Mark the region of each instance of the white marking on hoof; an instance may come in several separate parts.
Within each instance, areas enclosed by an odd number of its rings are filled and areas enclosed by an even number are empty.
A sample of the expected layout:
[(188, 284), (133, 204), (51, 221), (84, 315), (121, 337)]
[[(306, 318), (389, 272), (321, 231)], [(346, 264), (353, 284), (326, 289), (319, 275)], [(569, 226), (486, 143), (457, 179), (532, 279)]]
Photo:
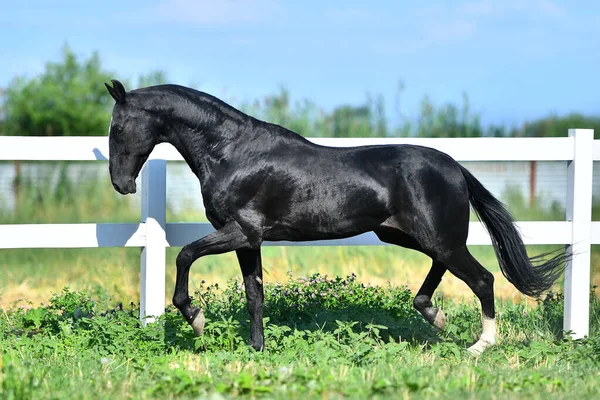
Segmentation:
[(203, 334), (203, 330), (205, 325), (205, 319), (204, 315), (202, 311), (200, 311), (191, 323), (191, 325), (196, 336), (200, 336)]
[(487, 318), (486, 316), (482, 316), (482, 320), (483, 328), (482, 333), (479, 340), (467, 350), (473, 355), (478, 356), (482, 354), (486, 349), (492, 346), (496, 343), (496, 323), (495, 318)]
[(258, 283), (260, 285), (264, 284), (263, 283), (262, 279), (260, 277), (256, 276), (255, 279)]
[(480, 339), (490, 345), (494, 345), (496, 342), (496, 322), (495, 318), (487, 318), (486, 316), (482, 316), (482, 323), (483, 327), (482, 332)]
[(439, 309), (437, 313), (433, 322), (433, 325), (437, 328), (443, 331), (445, 327), (446, 321), (446, 317), (444, 312), (440, 309)]
[(488, 347), (492, 346), (492, 343), (490, 343), (480, 339), (473, 345), (466, 350), (473, 356), (478, 356), (482, 354)]

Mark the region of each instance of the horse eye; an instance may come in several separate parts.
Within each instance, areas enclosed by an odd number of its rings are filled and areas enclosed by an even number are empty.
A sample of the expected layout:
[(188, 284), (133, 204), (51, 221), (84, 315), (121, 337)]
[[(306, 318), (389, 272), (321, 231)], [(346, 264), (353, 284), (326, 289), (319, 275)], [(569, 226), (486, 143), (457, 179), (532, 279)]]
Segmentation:
[(119, 136), (121, 136), (122, 135), (124, 131), (122, 127), (116, 127), (115, 129), (115, 133)]

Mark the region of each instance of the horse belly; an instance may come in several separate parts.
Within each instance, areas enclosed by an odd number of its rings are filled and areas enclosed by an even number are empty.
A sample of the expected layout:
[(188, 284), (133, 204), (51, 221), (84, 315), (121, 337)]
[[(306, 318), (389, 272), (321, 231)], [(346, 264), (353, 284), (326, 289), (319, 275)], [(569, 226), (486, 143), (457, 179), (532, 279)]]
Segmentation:
[(272, 225), (265, 234), (265, 240), (282, 240), (299, 241), (333, 239), (349, 237), (373, 230), (390, 216), (387, 205), (376, 198), (378, 196), (359, 195), (350, 191), (342, 196), (329, 196), (325, 198), (317, 198), (306, 201), (295, 202), (289, 209), (287, 213), (272, 221)]

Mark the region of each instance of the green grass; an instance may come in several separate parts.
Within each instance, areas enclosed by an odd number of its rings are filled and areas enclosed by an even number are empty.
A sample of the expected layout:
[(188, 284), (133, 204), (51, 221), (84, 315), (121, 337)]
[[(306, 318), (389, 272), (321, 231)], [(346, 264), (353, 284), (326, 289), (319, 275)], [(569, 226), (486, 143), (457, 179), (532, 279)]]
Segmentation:
[(592, 299), (592, 331), (589, 339), (577, 341), (561, 339), (562, 298), (553, 294), (536, 306), (498, 301), (499, 344), (476, 359), (464, 350), (475, 341), (480, 331), (479, 308), (474, 300), (464, 303), (440, 300), (449, 318), (446, 332), (439, 332), (424, 322), (411, 306), (412, 293), (403, 286), (375, 286), (360, 284), (353, 275), (335, 279), (314, 275), (308, 278), (290, 277), (286, 283), (266, 284), (265, 319), (266, 352), (256, 353), (246, 345), (249, 329), (243, 289), (238, 281), (230, 281), (226, 287), (202, 285), (194, 298), (206, 307), (208, 321), (204, 336), (195, 339), (191, 329), (171, 307), (156, 323), (140, 328), (136, 305), (114, 308), (118, 301), (100, 293), (92, 300), (87, 292), (61, 291), (46, 305), (16, 304), (0, 317), (0, 333), (3, 342), (0, 366), (0, 397), (8, 399), (27, 398), (223, 398), (239, 397), (250, 398), (466, 398), (592, 399), (600, 397), (600, 338), (599, 331), (600, 299), (595, 295)]
[[(0, 398), (226, 398), (238, 396), (258, 398), (441, 398), (598, 398), (600, 305), (597, 295), (592, 296), (592, 335), (585, 341), (562, 340), (562, 296), (553, 294), (539, 304), (525, 300), (500, 274), (490, 246), (472, 246), (473, 255), (495, 274), (500, 343), (476, 360), (464, 351), (480, 334), (479, 306), (468, 287), (449, 274), (436, 293), (436, 301), (448, 314), (447, 332), (436, 332), (411, 308), (412, 296), (424, 279), (431, 261), (417, 252), (390, 247), (264, 247), (263, 252), (266, 288), (266, 352), (256, 353), (245, 345), (249, 329), (243, 289), (234, 278), (240, 275), (234, 254), (204, 257), (193, 266), (189, 287), (206, 306), (208, 321), (204, 337), (197, 339), (172, 306), (156, 323), (142, 329), (138, 322), (139, 248), (2, 250), (0, 254)], [(139, 209), (111, 190), (109, 183), (93, 181), (75, 188), (65, 181), (59, 191), (28, 184), (21, 191), (17, 212), (10, 213), (0, 207), (0, 223), (122, 222), (139, 220)], [(531, 209), (509, 189), (507, 198), (517, 219), (547, 220), (561, 217), (561, 209)], [(178, 247), (167, 250), (166, 301), (170, 305)], [(168, 221), (204, 221), (205, 217), (196, 211), (176, 215), (169, 211)], [(599, 252), (593, 250), (594, 283), (599, 284)], [(529, 247), (531, 255), (550, 249), (546, 246)], [(288, 277), (311, 276), (314, 281)], [(331, 280), (324, 276), (348, 276)], [(119, 301), (126, 306), (114, 309)]]

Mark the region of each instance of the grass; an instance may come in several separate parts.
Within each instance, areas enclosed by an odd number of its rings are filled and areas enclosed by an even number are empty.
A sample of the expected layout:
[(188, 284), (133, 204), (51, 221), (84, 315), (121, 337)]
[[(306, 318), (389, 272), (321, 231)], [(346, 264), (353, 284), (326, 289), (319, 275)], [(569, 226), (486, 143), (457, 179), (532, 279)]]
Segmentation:
[[(475, 341), (480, 331), (479, 305), (465, 284), (448, 274), (435, 295), (449, 317), (446, 333), (432, 329), (412, 308), (412, 295), (423, 281), (430, 265), (429, 258), (410, 250), (383, 245), (379, 247), (264, 247), (263, 252), (266, 288), (266, 352), (256, 353), (245, 345), (249, 330), (242, 287), (234, 278), (240, 275), (234, 254), (205, 257), (194, 265), (190, 279), (191, 290), (204, 302), (209, 320), (204, 337), (196, 338), (172, 307), (155, 323), (141, 329), (138, 319), (139, 248), (2, 250), (0, 254), (0, 398), (226, 398), (230, 397), (301, 398), (416, 398), (598, 398), (600, 302), (595, 292), (591, 300), (592, 329), (590, 338), (580, 341), (562, 340), (562, 295), (552, 294), (539, 304), (520, 295), (500, 273), (491, 247), (472, 246), (473, 255), (495, 274), (500, 344), (475, 360), (463, 350)], [(29, 184), (23, 186), (15, 213), (0, 209), (0, 223), (123, 222), (139, 220), (139, 208), (112, 191), (108, 182), (93, 182), (74, 188), (67, 179), (57, 191)], [(560, 219), (561, 209), (530, 209), (509, 190), (508, 200), (518, 219)], [(167, 250), (167, 305), (174, 286), (176, 247)], [(169, 211), (168, 220), (201, 221), (205, 218), (196, 211), (175, 215)], [(594, 268), (593, 284), (600, 285), (600, 253), (594, 249), (592, 256)], [(546, 246), (529, 247), (531, 255), (550, 249)]]
[(600, 397), (600, 339), (599, 330), (600, 301), (596, 294), (592, 299), (592, 332), (588, 339), (575, 341), (561, 338), (562, 298), (552, 294), (535, 307), (498, 300), (499, 343), (477, 359), (463, 350), (476, 340), (480, 329), (479, 310), (474, 301), (463, 303), (444, 300), (443, 305), (449, 318), (446, 332), (440, 332), (429, 326), (412, 308), (412, 293), (404, 286), (359, 284), (354, 275), (332, 279), (316, 274), (306, 278), (291, 276), (285, 282), (265, 285), (266, 352), (256, 353), (245, 344), (250, 331), (243, 290), (239, 281), (231, 280), (226, 286), (201, 285), (194, 299), (205, 304), (208, 320), (205, 333), (200, 339), (194, 337), (191, 329), (171, 307), (156, 323), (140, 328), (135, 304), (121, 308), (115, 300), (102, 293), (92, 299), (88, 292), (65, 289), (43, 306), (21, 302), (3, 310), (0, 327), (3, 344), (0, 366), (0, 397), (9, 399), (24, 398), (228, 398), (233, 397), (258, 398), (470, 398), (592, 399)]

